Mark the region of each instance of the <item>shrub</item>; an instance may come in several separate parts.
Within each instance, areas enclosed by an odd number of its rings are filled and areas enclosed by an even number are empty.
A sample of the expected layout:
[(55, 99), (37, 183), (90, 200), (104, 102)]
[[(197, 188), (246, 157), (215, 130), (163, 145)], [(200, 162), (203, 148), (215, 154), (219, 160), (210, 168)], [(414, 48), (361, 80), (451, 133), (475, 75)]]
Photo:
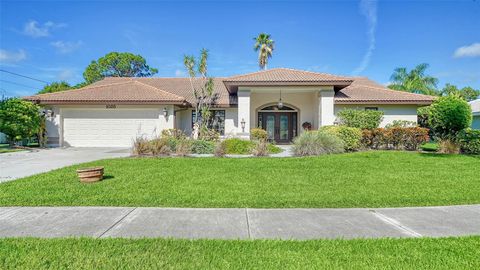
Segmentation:
[(429, 129), (425, 128), (417, 127), (408, 127), (410, 128), (405, 128), (405, 133), (404, 148), (407, 150), (416, 150), (420, 147), (419, 146), (429, 141)]
[(219, 141), (220, 135), (217, 131), (213, 130), (214, 129), (202, 128), (204, 129), (200, 129), (199, 135), (199, 139), (206, 141), (215, 141), (213, 142)]
[(168, 139), (164, 138), (156, 138), (149, 141), (149, 149), (153, 156), (161, 155), (166, 155), (170, 154), (171, 150), (171, 149), (168, 144)]
[(134, 139), (133, 144), (132, 150), (132, 154), (137, 156), (146, 155), (149, 153), (150, 153), (150, 144), (149, 140), (143, 137), (138, 137)]
[(217, 157), (224, 157), (226, 153), (226, 147), (224, 143), (222, 142), (217, 142), (214, 151), (214, 155)]
[(332, 134), (338, 136), (344, 142), (344, 146), (346, 151), (354, 151), (359, 149), (361, 145), (362, 133), (362, 131), (358, 128), (349, 127), (345, 126), (325, 126), (320, 129), (320, 131)]
[(254, 145), (251, 141), (247, 140), (243, 140), (238, 138), (229, 138), (231, 139), (227, 139), (222, 142), (224, 144), (226, 153), (229, 154), (249, 154)]
[(177, 141), (176, 149), (175, 153), (179, 156), (185, 156), (191, 153), (192, 141), (188, 139), (182, 139)]
[(269, 143), (267, 146), (268, 148), (268, 153), (273, 154), (281, 153), (283, 150), (281, 148), (274, 144)]
[(353, 127), (363, 129), (370, 129), (377, 128), (380, 124), (383, 118), (383, 111), (365, 110), (347, 109), (343, 109), (337, 113), (337, 117), (338, 116), (341, 123), (349, 127)]
[(400, 128), (412, 127), (416, 127), (417, 125), (417, 123), (413, 121), (403, 120), (395, 120), (391, 123), (386, 125), (385, 128), (402, 127)]
[(40, 110), (39, 106), (27, 101), (16, 98), (11, 98), (0, 101), (0, 131), (6, 135), (10, 143), (12, 144), (17, 141), (28, 139), (41, 131), (41, 121), (44, 121), (39, 112)]
[(294, 144), (292, 149), (293, 153), (297, 156), (306, 156), (328, 154), (336, 153), (340, 153), (344, 152), (344, 145), (341, 139), (334, 135), (323, 132), (313, 131), (308, 131), (303, 133), (299, 136), (294, 139)]
[(462, 153), (471, 154), (475, 154), (479, 155), (480, 153), (480, 130), (478, 130), (469, 128), (464, 130), (459, 133), (458, 140)]
[(439, 151), (440, 153), (451, 154), (457, 154), (460, 152), (460, 148), (458, 144), (454, 140), (450, 139), (442, 139), (439, 143)]
[(184, 139), (187, 137), (183, 131), (182, 130), (174, 129), (164, 129), (163, 131), (162, 129), (161, 137), (164, 138), (173, 138), (178, 140), (183, 139)]
[(439, 145), (436, 143), (431, 142), (429, 143), (425, 143), (420, 146), (420, 147), (423, 151), (432, 152), (437, 152), (439, 149)]
[(269, 144), (268, 143), (265, 139), (261, 139), (256, 141), (254, 146), (252, 149), (252, 154), (255, 156), (266, 156), (269, 154), (268, 147)]
[(251, 140), (266, 140), (268, 139), (268, 135), (266, 130), (259, 128), (252, 128), (250, 132), (250, 136)]
[(458, 132), (470, 126), (472, 119), (472, 114), (470, 106), (465, 100), (458, 96), (454, 95), (450, 95), (448, 96), (439, 98), (431, 105), (428, 122), (435, 135), (441, 139), (453, 140)]
[(211, 141), (199, 140), (194, 140), (192, 141), (191, 150), (192, 152), (198, 154), (211, 154), (214, 152), (215, 148), (215, 142)]

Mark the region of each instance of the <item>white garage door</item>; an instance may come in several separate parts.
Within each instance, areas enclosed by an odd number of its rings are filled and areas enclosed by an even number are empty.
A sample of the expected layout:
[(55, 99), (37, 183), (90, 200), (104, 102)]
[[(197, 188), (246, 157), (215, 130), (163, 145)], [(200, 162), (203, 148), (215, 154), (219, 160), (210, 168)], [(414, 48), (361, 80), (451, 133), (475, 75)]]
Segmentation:
[(134, 110), (130, 109), (105, 109), (101, 110), (67, 110), (63, 111), (63, 134), (65, 146), (82, 147), (131, 147), (133, 141), (136, 137), (141, 136), (151, 137), (160, 132), (157, 132), (159, 121), (159, 110), (151, 109)]

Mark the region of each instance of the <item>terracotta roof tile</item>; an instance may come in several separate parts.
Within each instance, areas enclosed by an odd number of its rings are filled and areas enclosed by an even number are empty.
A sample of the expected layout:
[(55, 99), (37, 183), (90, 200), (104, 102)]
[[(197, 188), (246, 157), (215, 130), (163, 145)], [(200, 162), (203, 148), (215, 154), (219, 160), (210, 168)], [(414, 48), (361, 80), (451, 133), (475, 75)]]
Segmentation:
[(336, 104), (359, 104), (363, 103), (378, 104), (382, 103), (401, 104), (431, 104), (435, 98), (434, 96), (425, 95), (393, 90), (390, 89), (382, 85), (363, 77), (353, 77), (354, 81), (348, 86), (336, 92), (334, 99)]
[(286, 68), (276, 68), (268, 70), (255, 72), (247, 74), (229, 77), (224, 80), (225, 83), (276, 83), (280, 82), (295, 83), (339, 83), (348, 84), (352, 82), (352, 79), (348, 77), (334, 75), (330, 74), (313, 72), (307, 71), (290, 69)]

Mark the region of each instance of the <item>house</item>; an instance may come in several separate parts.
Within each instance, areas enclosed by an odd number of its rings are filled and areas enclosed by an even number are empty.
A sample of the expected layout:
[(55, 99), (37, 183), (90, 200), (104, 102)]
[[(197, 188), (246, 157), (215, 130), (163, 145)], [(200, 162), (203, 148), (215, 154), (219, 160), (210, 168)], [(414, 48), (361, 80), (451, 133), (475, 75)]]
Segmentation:
[[(391, 90), (366, 78), (341, 76), (283, 68), (278, 68), (241, 75), (214, 79), (215, 105), (213, 109), (211, 126), (224, 136), (248, 137), (251, 128), (260, 127), (267, 130), (270, 138), (278, 143), (287, 143), (303, 131), (302, 124), (309, 121), (315, 130), (322, 126), (336, 124), (336, 113), (343, 109), (350, 108), (365, 110), (380, 110), (384, 112), (383, 126), (395, 120), (417, 121), (417, 107), (431, 104), (434, 98), (430, 96)], [(25, 99), (45, 106), (48, 111), (47, 131), (50, 144), (79, 147), (130, 146), (134, 138), (138, 136), (152, 137), (160, 134), (162, 130), (175, 128), (190, 133), (192, 129), (192, 120), (195, 113), (191, 105), (194, 101), (189, 78), (133, 78), (109, 77), (80, 89), (25, 97)]]
[(471, 106), (473, 119), (472, 124), (472, 128), (476, 129), (480, 129), (480, 99), (478, 99), (469, 102), (470, 106)]

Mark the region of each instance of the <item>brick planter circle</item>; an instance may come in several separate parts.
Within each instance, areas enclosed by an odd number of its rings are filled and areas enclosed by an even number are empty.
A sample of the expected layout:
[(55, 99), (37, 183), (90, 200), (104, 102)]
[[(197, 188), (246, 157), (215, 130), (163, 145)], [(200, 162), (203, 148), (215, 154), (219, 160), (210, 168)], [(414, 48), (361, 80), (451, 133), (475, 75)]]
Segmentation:
[(104, 169), (104, 167), (99, 166), (101, 167), (95, 167), (79, 169), (76, 170), (77, 173), (79, 178), (80, 178), (80, 182), (85, 183), (90, 183), (100, 181), (103, 179)]

